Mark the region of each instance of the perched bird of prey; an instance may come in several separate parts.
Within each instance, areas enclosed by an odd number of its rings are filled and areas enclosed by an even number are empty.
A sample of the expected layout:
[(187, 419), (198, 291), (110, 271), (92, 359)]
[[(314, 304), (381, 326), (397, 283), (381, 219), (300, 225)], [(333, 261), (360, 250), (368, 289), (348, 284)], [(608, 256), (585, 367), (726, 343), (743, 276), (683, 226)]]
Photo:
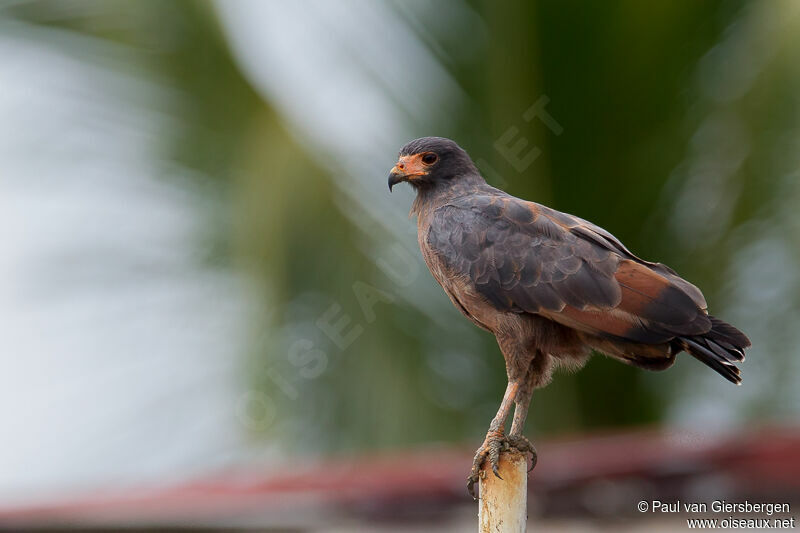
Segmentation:
[[(508, 383), (501, 405), (475, 458), (467, 484), (471, 495), (483, 462), (488, 459), (496, 476), (500, 451), (512, 447), (531, 454), (533, 469), (537, 453), (522, 433), (533, 389), (547, 385), (554, 367), (580, 368), (593, 350), (631, 365), (651, 370), (670, 368), (679, 352), (685, 351), (733, 383), (741, 384), (740, 371), (734, 364), (744, 360), (744, 349), (751, 345), (747, 337), (736, 328), (708, 314), (706, 302), (700, 290), (663, 264), (645, 261), (633, 255), (615, 236), (590, 222), (508, 194), (487, 184), (466, 152), (453, 141), (435, 136), (413, 140), (403, 147), (388, 179), (389, 189), (403, 181), (412, 185), (417, 195), (410, 212), (417, 216), (418, 242), (428, 268), (454, 304), (474, 324), (494, 334), (505, 359)], [(515, 408), (510, 432), (506, 435), (504, 427), (513, 403)]]

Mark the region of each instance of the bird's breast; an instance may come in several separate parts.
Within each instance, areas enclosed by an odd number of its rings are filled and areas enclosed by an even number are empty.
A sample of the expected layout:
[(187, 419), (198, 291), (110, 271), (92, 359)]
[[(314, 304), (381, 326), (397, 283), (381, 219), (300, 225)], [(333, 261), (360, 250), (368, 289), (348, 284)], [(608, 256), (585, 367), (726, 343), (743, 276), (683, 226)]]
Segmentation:
[(494, 332), (499, 314), (483, 297), (478, 294), (471, 280), (464, 276), (452, 271), (440, 255), (435, 252), (427, 242), (429, 227), (423, 220), (418, 226), (418, 241), (423, 258), (429, 270), (435, 279), (443, 289), (455, 307), (474, 324), (483, 329)]

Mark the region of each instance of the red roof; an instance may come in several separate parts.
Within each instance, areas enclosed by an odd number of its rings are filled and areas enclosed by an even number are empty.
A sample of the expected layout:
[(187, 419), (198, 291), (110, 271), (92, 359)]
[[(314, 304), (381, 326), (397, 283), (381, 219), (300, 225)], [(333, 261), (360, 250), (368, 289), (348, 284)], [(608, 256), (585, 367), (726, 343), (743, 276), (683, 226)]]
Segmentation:
[[(325, 516), (344, 514), (362, 520), (389, 520), (442, 515), (472, 504), (465, 489), (472, 453), (469, 449), (435, 449), (308, 463), (301, 459), (278, 470), (227, 471), (206, 479), (169, 487), (141, 487), (131, 490), (106, 490), (97, 493), (74, 495), (30, 506), (0, 507), (0, 525), (29, 526), (47, 524), (153, 524), (242, 523), (280, 525), (297, 522), (298, 517), (323, 520)], [(703, 486), (714, 486), (712, 499), (767, 498), (798, 502), (800, 494), (800, 428), (771, 428), (725, 437), (706, 438), (699, 434), (641, 431), (550, 440), (539, 444), (539, 463), (529, 478), (530, 499), (533, 514), (550, 515), (636, 514), (634, 504), (642, 499), (696, 498)]]

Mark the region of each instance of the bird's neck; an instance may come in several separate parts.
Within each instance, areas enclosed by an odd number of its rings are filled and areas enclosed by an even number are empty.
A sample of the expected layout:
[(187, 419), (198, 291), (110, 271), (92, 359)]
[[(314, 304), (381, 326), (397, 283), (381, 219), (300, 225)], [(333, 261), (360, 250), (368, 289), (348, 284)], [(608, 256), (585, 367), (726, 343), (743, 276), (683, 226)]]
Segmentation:
[(469, 174), (460, 176), (456, 178), (439, 182), (433, 185), (425, 186), (421, 186), (416, 189), (417, 194), (411, 208), (410, 215), (415, 215), (420, 218), (427, 214), (432, 212), (454, 198), (475, 192), (483, 187), (489, 186), (479, 173), (475, 172)]

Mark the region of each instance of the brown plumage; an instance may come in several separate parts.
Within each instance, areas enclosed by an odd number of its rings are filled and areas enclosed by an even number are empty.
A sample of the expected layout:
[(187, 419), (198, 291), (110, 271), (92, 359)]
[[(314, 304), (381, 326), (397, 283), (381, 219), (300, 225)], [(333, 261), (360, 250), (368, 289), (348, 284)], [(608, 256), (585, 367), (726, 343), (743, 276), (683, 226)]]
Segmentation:
[[(389, 187), (406, 180), (418, 192), (411, 212), (417, 216), (419, 246), (429, 269), (457, 308), (476, 325), (495, 334), (505, 359), (509, 383), (503, 402), (475, 459), (470, 480), (470, 493), (482, 462), (488, 457), (495, 471), (500, 450), (506, 443), (536, 455), (522, 431), (533, 389), (547, 384), (554, 366), (581, 367), (593, 349), (631, 365), (658, 371), (673, 365), (677, 353), (684, 350), (735, 384), (741, 383), (740, 371), (734, 364), (742, 361), (750, 340), (736, 328), (708, 314), (706, 302), (700, 290), (663, 264), (647, 262), (637, 257), (608, 232), (584, 220), (508, 194), (487, 184), (465, 151), (449, 139), (430, 137), (407, 143), (389, 177)], [(511, 431), (506, 437), (503, 427), (513, 402), (515, 409)]]

